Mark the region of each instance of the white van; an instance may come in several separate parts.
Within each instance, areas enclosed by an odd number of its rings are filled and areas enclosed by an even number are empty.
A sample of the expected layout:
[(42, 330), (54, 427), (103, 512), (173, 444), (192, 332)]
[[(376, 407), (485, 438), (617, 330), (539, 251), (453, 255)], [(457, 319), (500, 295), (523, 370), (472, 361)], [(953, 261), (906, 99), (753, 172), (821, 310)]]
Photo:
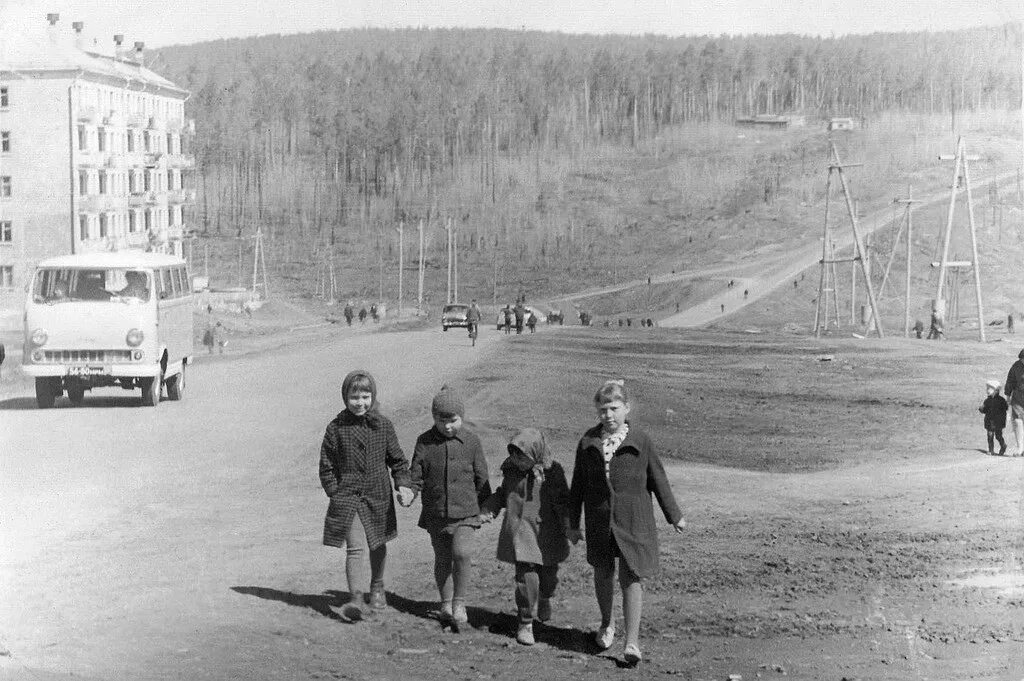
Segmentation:
[(193, 297), (185, 261), (175, 256), (137, 251), (121, 251), (62, 256), (40, 261), (32, 278), (25, 307), (23, 371), (34, 378), (38, 407), (51, 408), (57, 398), (66, 393), (73, 406), (82, 403), (85, 391), (99, 387), (118, 386), (128, 391), (141, 387), (143, 405), (159, 405), (162, 387), (166, 385), (168, 399), (181, 400), (185, 385), (185, 368), (193, 357)]

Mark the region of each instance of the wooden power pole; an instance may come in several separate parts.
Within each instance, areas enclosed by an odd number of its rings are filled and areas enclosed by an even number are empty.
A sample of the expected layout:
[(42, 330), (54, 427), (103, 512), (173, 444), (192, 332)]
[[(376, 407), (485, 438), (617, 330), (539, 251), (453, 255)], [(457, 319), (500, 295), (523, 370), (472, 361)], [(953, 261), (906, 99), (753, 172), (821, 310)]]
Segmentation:
[(399, 227), (396, 230), (398, 234), (399, 244), (399, 260), (398, 283), (398, 317), (401, 318), (403, 310), (403, 283), (404, 261), (404, 221), (400, 221)]
[(947, 273), (951, 265), (949, 258), (949, 248), (951, 239), (957, 195), (961, 187), (965, 190), (972, 251), (972, 261), (957, 263), (962, 267), (969, 267), (973, 270), (978, 320), (979, 338), (981, 342), (985, 342), (985, 329), (977, 245), (976, 226), (974, 218), (973, 201), (968, 161), (978, 159), (967, 155), (965, 139), (959, 136), (954, 156), (942, 155), (938, 158), (943, 161), (953, 161), (954, 167), (946, 224), (943, 232), (939, 266), (939, 273), (933, 305), (936, 312), (946, 318), (946, 301), (943, 296)]

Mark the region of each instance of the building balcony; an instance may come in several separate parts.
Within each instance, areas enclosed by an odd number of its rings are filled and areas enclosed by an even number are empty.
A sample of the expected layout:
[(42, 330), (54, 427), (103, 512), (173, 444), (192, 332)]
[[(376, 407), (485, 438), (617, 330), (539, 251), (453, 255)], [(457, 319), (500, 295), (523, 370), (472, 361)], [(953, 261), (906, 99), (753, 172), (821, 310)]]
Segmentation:
[(195, 190), (189, 189), (181, 189), (177, 190), (172, 190), (168, 192), (168, 204), (179, 204), (194, 205), (195, 203), (196, 195)]
[(196, 164), (193, 156), (182, 154), (167, 154), (167, 166), (175, 168), (193, 168)]
[(78, 111), (78, 121), (87, 123), (98, 124), (101, 119), (99, 112), (95, 107), (80, 107)]
[(158, 152), (148, 152), (143, 155), (143, 164), (147, 167), (156, 167), (160, 165), (165, 156), (165, 154)]
[(78, 196), (78, 208), (80, 212), (97, 213), (111, 210), (113, 206), (114, 200), (110, 195), (91, 194), (93, 195)]
[(128, 195), (128, 205), (131, 207), (141, 207), (154, 204), (159, 203), (159, 197), (157, 192), (153, 191), (138, 191)]
[(93, 150), (78, 150), (76, 153), (76, 163), (79, 168), (100, 168), (105, 166), (108, 155), (106, 153)]
[(103, 124), (107, 126), (112, 126), (119, 127), (124, 125), (125, 120), (121, 112), (114, 110), (110, 110), (103, 118)]

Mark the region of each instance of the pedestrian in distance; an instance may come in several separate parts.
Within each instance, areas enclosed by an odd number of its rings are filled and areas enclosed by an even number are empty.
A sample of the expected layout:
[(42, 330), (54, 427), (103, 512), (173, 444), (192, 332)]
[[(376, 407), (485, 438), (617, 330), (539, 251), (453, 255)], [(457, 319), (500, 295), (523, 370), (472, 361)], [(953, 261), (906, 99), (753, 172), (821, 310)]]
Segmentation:
[(529, 311), (526, 318), (526, 324), (529, 329), (531, 334), (535, 333), (536, 329), (537, 321), (537, 316), (533, 311)]
[(502, 484), (482, 505), (481, 520), (487, 523), (505, 509), (505, 514), (497, 545), (497, 560), (515, 565), (515, 598), (518, 614), (517, 642), (524, 645), (534, 645), (533, 621), (547, 622), (552, 617), (551, 600), (557, 587), (559, 564), (569, 556), (567, 509), (569, 490), (564, 469), (553, 458), (540, 431), (534, 428), (525, 428), (513, 436), (507, 448), (508, 456), (501, 466)]
[(4, 361), (6, 356), (5, 347), (3, 343), (0, 343), (0, 367), (2, 367)]
[(1015, 333), (1014, 326), (1014, 316), (1011, 312), (1007, 317), (1007, 329), (1008, 333), (1013, 334)]
[(202, 343), (208, 350), (208, 354), (212, 355), (216, 344), (216, 327), (213, 323), (208, 322), (202, 338)]
[(516, 306), (513, 308), (514, 318), (515, 316), (516, 334), (518, 335), (522, 334), (526, 315), (527, 312), (525, 307), (521, 302), (517, 302)]
[(1016, 456), (1024, 456), (1024, 350), (1021, 350), (1015, 363), (1011, 366), (1004, 384), (1004, 392), (1008, 399), (1012, 422), (1012, 426), (1016, 442)]
[(988, 453), (992, 455), (996, 453), (994, 449), (994, 440), (1000, 444), (999, 456), (1005, 455), (1007, 447), (1002, 434), (1006, 424), (1008, 404), (1000, 394), (1000, 383), (996, 380), (990, 380), (985, 383), (987, 396), (979, 410), (984, 416), (984, 425), (987, 436)]
[(343, 312), (346, 322), (347, 326), (351, 327), (354, 314), (354, 310), (352, 301), (348, 301), (344, 308)]
[(622, 319), (623, 318), (618, 318), (618, 326), (621, 327), (622, 327), (624, 323)]
[(920, 319), (916, 319), (913, 328), (917, 339), (921, 339), (923, 334), (924, 328), (924, 324)]
[(628, 327), (632, 327), (632, 318), (627, 318), (626, 321), (626, 326)]
[(378, 323), (380, 318), (379, 313), (378, 307), (376, 303), (372, 303), (370, 307), (370, 314), (373, 322)]
[(748, 297), (749, 293), (749, 289), (745, 289), (744, 292), (744, 299), (745, 301)]
[(502, 311), (503, 317), (503, 325), (506, 336), (511, 333), (512, 322), (513, 316), (511, 304), (506, 304)]
[(358, 314), (358, 317), (361, 324), (364, 324), (368, 314), (365, 305), (361, 307), (361, 308)]
[(575, 544), (581, 538), (580, 519), (585, 516), (586, 561), (594, 568), (594, 587), (602, 622), (595, 635), (596, 644), (603, 650), (610, 648), (614, 640), (613, 600), (616, 571), (622, 592), (625, 625), (624, 660), (634, 665), (640, 662), (639, 634), (642, 611), (642, 580), (658, 573), (658, 545), (651, 493), (657, 501), (666, 519), (677, 532), (682, 532), (685, 524), (661, 463), (648, 436), (628, 420), (632, 407), (624, 381), (605, 381), (593, 397), (599, 424), (585, 432), (577, 446), (569, 500), (569, 540)]
[(929, 334), (928, 333), (927, 339), (932, 340), (944, 340), (944, 325), (943, 314), (938, 309), (934, 309), (931, 314)]
[(649, 328), (653, 328), (655, 325), (652, 319), (648, 317), (647, 322), (647, 327)]
[(330, 500), (324, 523), (323, 544), (346, 550), (345, 569), (350, 599), (341, 612), (352, 621), (360, 620), (366, 612), (363, 591), (369, 586), (369, 606), (373, 611), (386, 608), (385, 583), (386, 543), (397, 537), (397, 523), (392, 488), (399, 493), (402, 506), (411, 504), (415, 495), (410, 483), (408, 464), (391, 421), (379, 412), (378, 388), (373, 376), (363, 369), (349, 372), (342, 384), (343, 408), (327, 426), (320, 451), (319, 476), (323, 489)]
[(725, 305), (723, 302), (720, 306), (720, 310), (724, 315), (725, 309)]
[(487, 465), (479, 438), (463, 427), (464, 407), (461, 397), (451, 388), (444, 386), (433, 399), (431, 407), (434, 424), (416, 440), (411, 468), (412, 487), (421, 493), (422, 508), (418, 525), (428, 532), (434, 552), (434, 576), (440, 599), (439, 615), (442, 621), (458, 626), (468, 621), (465, 602), (471, 575), (472, 542), (474, 531), (481, 526), (480, 504), (491, 495)]

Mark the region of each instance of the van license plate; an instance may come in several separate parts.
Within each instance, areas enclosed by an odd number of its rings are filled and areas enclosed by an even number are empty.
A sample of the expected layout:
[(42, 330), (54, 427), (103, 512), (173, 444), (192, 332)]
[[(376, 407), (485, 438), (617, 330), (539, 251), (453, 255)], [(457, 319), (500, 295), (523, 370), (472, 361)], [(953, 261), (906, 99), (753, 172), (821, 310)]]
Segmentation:
[(75, 366), (68, 368), (68, 375), (73, 376), (80, 376), (99, 375), (103, 373), (103, 366)]

